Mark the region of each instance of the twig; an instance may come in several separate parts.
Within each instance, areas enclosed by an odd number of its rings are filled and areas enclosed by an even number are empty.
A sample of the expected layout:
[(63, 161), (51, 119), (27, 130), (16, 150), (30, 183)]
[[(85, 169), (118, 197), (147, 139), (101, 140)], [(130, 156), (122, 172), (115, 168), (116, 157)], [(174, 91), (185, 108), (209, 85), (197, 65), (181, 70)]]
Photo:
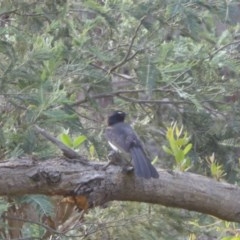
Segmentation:
[(65, 145), (60, 141), (48, 133), (43, 129), (36, 125), (34, 125), (34, 129), (43, 136), (50, 141), (60, 149), (63, 153), (63, 155), (67, 157), (68, 158), (72, 159), (76, 158), (81, 160), (81, 162), (86, 163), (88, 162), (79, 155), (79, 154), (70, 148)]
[[(94, 95), (90, 97), (88, 97), (88, 96), (83, 99), (79, 100), (72, 104), (69, 105), (72, 107), (77, 106), (88, 101), (89, 98), (96, 99), (106, 97), (112, 97), (116, 96), (117, 97), (121, 94), (125, 94), (138, 93), (147, 91), (144, 89), (139, 89), (135, 90), (135, 89), (133, 90), (121, 90), (110, 92), (111, 93), (107, 92), (103, 93)], [(161, 88), (157, 88), (152, 90), (153, 92), (164, 91), (168, 92), (172, 91), (171, 89)]]
[(240, 44), (240, 40), (239, 40), (232, 42), (225, 45), (219, 48), (213, 52), (210, 56), (210, 58), (213, 58), (214, 54), (215, 55), (222, 50), (227, 47), (232, 45), (239, 44)]
[[(117, 97), (126, 101), (141, 104), (148, 104), (146, 103), (155, 104), (155, 103), (162, 104), (191, 104), (191, 102), (187, 101), (176, 101), (156, 100), (141, 100), (134, 98), (130, 98), (122, 95), (124, 94), (128, 94), (145, 92), (147, 90), (143, 89), (139, 89), (135, 90), (121, 90), (110, 92), (111, 93), (107, 92), (103, 93), (94, 95), (90, 97), (88, 96), (83, 99), (79, 100), (69, 106), (74, 107), (87, 102), (90, 99), (88, 98), (95, 99), (107, 97)], [(157, 89), (153, 89), (152, 92), (163, 92), (161, 91), (168, 92), (175, 92), (174, 90), (165, 88), (155, 88)], [(207, 102), (211, 103), (224, 104), (224, 102), (208, 100), (204, 100), (200, 102), (202, 103)], [(178, 75), (177, 79), (179, 77)]]
[(157, 100), (142, 100), (131, 98), (126, 97), (119, 94), (119, 95), (116, 96), (118, 97), (129, 102), (143, 104), (147, 103), (154, 104), (158, 103), (159, 104), (191, 104), (191, 102), (187, 101), (173, 101)]
[[(128, 75), (115, 72), (113, 73), (112, 74), (118, 77), (122, 78), (126, 80), (132, 80), (136, 79), (136, 77), (130, 76)], [(107, 73), (111, 72), (110, 71), (110, 70), (107, 69), (96, 64), (92, 63), (90, 63), (90, 65), (103, 71)]]
[(121, 66), (125, 64), (127, 62), (135, 57), (140, 51), (136, 51), (135, 53), (130, 56), (131, 51), (135, 40), (137, 36), (137, 34), (142, 24), (142, 23), (146, 16), (144, 16), (140, 21), (140, 22), (136, 29), (132, 38), (128, 49), (127, 52), (121, 61), (114, 66), (109, 70), (109, 73), (111, 73)]
[(7, 15), (9, 15), (13, 13), (16, 13), (17, 11), (17, 9), (14, 9), (14, 10), (3, 12), (0, 14), (0, 17)]
[(19, 221), (24, 222), (26, 222), (38, 225), (44, 228), (48, 231), (54, 234), (63, 235), (63, 234), (52, 228), (42, 223), (32, 220), (22, 218), (18, 217), (6, 216), (2, 216), (3, 219), (7, 219)]

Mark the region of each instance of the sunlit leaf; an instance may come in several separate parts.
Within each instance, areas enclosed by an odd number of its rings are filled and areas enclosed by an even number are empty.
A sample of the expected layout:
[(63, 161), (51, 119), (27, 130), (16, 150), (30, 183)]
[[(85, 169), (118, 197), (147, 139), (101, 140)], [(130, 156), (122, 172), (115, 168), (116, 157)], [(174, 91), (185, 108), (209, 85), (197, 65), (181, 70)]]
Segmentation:
[(163, 147), (162, 145), (163, 150), (167, 153), (174, 156), (174, 154), (169, 148), (164, 145)]
[(72, 140), (68, 134), (63, 133), (59, 135), (59, 137), (62, 142), (63, 143), (67, 146), (69, 147), (73, 147), (73, 144)]
[(95, 148), (93, 144), (91, 146), (90, 144), (89, 150), (90, 156), (93, 158), (95, 154)]
[(192, 148), (192, 144), (191, 143), (189, 144), (185, 147), (183, 151), (185, 156), (186, 155), (187, 155)]
[(73, 140), (73, 147), (76, 148), (80, 146), (81, 146), (81, 143), (82, 145), (84, 141), (85, 142), (87, 138), (85, 135), (81, 135), (79, 136)]

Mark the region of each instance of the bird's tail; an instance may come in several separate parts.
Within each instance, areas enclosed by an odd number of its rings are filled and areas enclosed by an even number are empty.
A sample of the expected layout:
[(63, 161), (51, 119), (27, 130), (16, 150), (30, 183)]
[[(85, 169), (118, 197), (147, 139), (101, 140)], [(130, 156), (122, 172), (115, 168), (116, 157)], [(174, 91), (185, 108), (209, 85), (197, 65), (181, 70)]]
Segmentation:
[(133, 163), (134, 169), (135, 174), (140, 177), (147, 178), (145, 179), (154, 178), (158, 178), (159, 176), (158, 172), (157, 171), (150, 161), (147, 157), (145, 153), (142, 148), (138, 147), (132, 147), (131, 150), (131, 155)]

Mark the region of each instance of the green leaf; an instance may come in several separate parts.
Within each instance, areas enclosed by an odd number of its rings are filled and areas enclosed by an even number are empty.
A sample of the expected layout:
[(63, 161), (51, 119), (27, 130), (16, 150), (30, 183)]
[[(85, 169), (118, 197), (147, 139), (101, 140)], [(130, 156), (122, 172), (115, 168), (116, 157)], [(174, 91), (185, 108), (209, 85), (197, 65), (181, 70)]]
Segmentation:
[(175, 159), (178, 164), (179, 164), (183, 161), (185, 156), (184, 157), (184, 152), (182, 150), (178, 150), (175, 154)]
[(151, 162), (153, 165), (159, 160), (157, 155)]
[(59, 137), (63, 144), (64, 144), (69, 147), (73, 147), (73, 143), (69, 135), (64, 133), (63, 133), (59, 135)]
[(191, 159), (187, 157), (186, 159), (185, 157), (181, 163), (181, 170), (183, 171), (187, 171), (191, 166)]
[(169, 143), (172, 151), (174, 154), (175, 155), (179, 150), (179, 148), (177, 144), (175, 139), (173, 138), (174, 139), (169, 139)]
[(85, 142), (87, 138), (85, 135), (81, 135), (77, 137), (73, 140), (73, 147), (76, 148), (83, 144), (83, 142)]
[(189, 141), (189, 139), (187, 138), (179, 138), (179, 139), (175, 141), (175, 142), (177, 146), (182, 147), (186, 145)]
[(183, 151), (185, 156), (189, 153), (188, 152), (192, 149), (192, 145), (190, 142), (184, 149)]
[(167, 154), (175, 156), (174, 155), (174, 154), (168, 147), (164, 145), (165, 146), (162, 146), (163, 149)]
[(221, 240), (240, 240), (240, 237), (238, 236), (229, 236), (221, 238)]
[(173, 73), (184, 72), (188, 69), (189, 69), (189, 66), (186, 66), (186, 65), (185, 61), (184, 63), (170, 64), (165, 66), (165, 69), (164, 67), (163, 71), (165, 74)]
[(91, 157), (93, 158), (95, 154), (95, 148), (93, 144), (89, 147), (89, 152)]
[(169, 142), (169, 140), (174, 138), (173, 135), (173, 128), (168, 128), (167, 131), (166, 136), (168, 140)]
[(161, 78), (161, 74), (155, 63), (151, 59), (147, 58), (147, 59), (142, 60), (136, 72), (139, 79), (146, 87), (146, 89), (148, 93), (150, 96), (151, 98), (152, 91), (156, 86), (156, 82), (160, 80)]
[(76, 119), (76, 115), (74, 114), (69, 114), (60, 109), (55, 109), (57, 110), (50, 110), (44, 111), (43, 116), (48, 118), (48, 122), (64, 121)]

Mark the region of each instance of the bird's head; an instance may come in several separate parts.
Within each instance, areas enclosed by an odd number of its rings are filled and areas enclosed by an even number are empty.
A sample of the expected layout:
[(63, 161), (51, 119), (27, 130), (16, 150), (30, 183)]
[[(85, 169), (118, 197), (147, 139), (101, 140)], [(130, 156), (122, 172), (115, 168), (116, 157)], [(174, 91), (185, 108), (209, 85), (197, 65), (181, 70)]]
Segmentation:
[(124, 121), (126, 114), (125, 112), (121, 111), (115, 111), (111, 113), (108, 118), (108, 126), (110, 126), (120, 122), (124, 122)]

